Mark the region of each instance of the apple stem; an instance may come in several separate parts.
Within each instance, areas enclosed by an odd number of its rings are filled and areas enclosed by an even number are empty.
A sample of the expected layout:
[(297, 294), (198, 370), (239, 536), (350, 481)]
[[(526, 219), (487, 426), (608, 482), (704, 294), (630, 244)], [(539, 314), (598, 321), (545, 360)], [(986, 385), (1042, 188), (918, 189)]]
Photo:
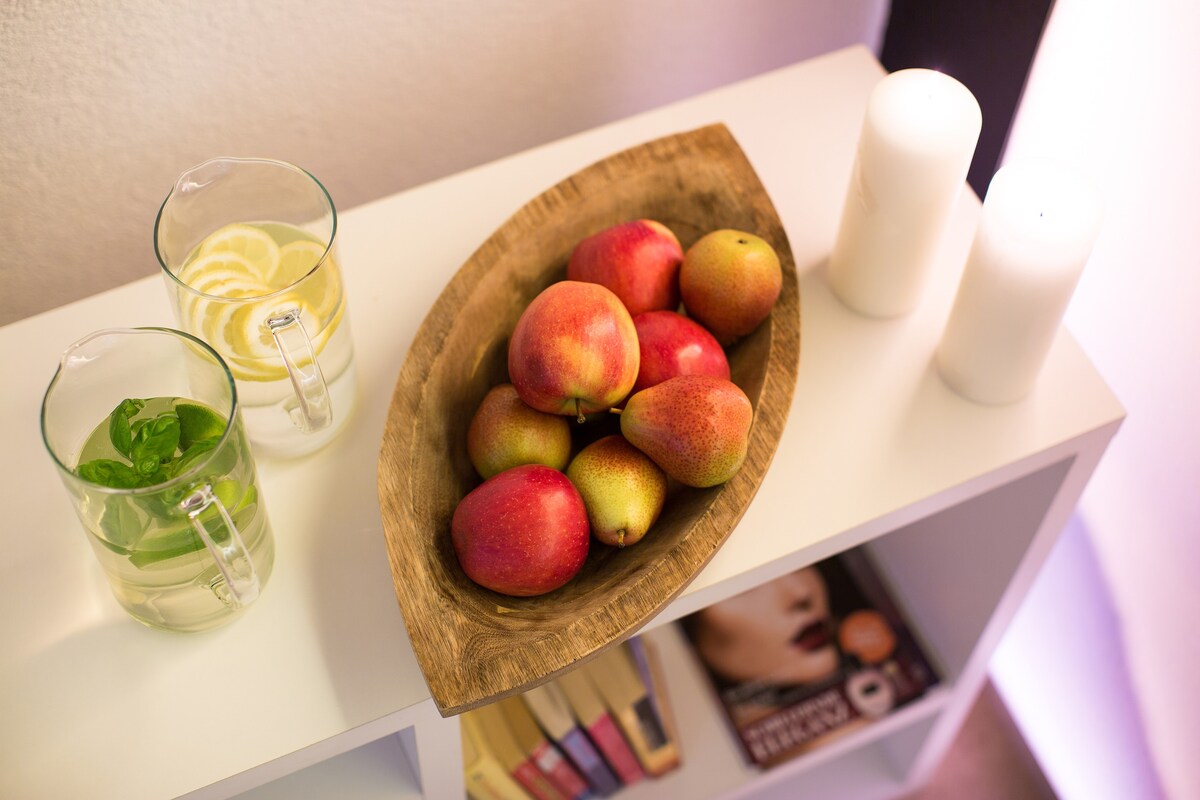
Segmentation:
[(579, 398), (576, 398), (575, 401), (577, 416), (577, 423), (582, 424), (587, 420), (581, 408), (581, 403)]

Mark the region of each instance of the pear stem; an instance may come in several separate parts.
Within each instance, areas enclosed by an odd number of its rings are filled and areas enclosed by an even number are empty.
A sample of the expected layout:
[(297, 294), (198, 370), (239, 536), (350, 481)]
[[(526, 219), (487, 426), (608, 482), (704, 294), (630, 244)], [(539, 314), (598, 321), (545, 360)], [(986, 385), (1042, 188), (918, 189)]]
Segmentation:
[(575, 398), (575, 403), (577, 415), (577, 423), (582, 424), (587, 420), (584, 414), (581, 409), (581, 403), (579, 398)]
[(618, 548), (623, 548), (625, 545), (624, 540), (626, 531), (623, 529), (617, 530), (617, 544)]
[(616, 407), (612, 407), (609, 409), (609, 413), (619, 416), (622, 414), (623, 409)]

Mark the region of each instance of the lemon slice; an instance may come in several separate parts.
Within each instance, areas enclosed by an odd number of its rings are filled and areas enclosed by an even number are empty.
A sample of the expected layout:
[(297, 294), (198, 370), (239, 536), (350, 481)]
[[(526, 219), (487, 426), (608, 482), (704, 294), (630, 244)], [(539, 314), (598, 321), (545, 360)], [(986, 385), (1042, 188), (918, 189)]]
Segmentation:
[(229, 253), (241, 256), (250, 264), (255, 275), (260, 279), (265, 281), (267, 276), (278, 267), (280, 248), (270, 234), (260, 228), (244, 224), (230, 224), (208, 236), (200, 246), (199, 251), (200, 256), (218, 253)]
[[(258, 381), (280, 380), (288, 376), (279, 354), (275, 340), (266, 324), (268, 317), (284, 308), (298, 308), (311, 336), (318, 319), (312, 307), (292, 294), (281, 297), (275, 296), (269, 301), (222, 305), (201, 321), (205, 337), (225, 358), (236, 378)], [(327, 325), (312, 340), (314, 352), (319, 354), (328, 338), (333, 325)]]
[(205, 291), (204, 284), (235, 277), (258, 281), (262, 281), (262, 276), (258, 273), (256, 265), (245, 256), (231, 252), (216, 252), (208, 254), (201, 254), (186, 263), (176, 276), (180, 281), (199, 291)]
[[(341, 275), (333, 256), (329, 254), (318, 273), (309, 277), (296, 287), (296, 292), (314, 311), (314, 319), (324, 320), (335, 311), (341, 300)], [(313, 240), (298, 240), (283, 246), (280, 250), (280, 258), (276, 269), (267, 279), (274, 288), (281, 288), (294, 285), (308, 276), (326, 253), (325, 246)]]
[[(179, 273), (179, 279), (195, 291), (183, 293), (179, 300), (180, 316), (224, 357), (235, 378), (251, 381), (273, 381), (288, 377), (274, 339), (265, 323), (270, 315), (286, 308), (298, 308), (316, 354), (321, 352), (341, 320), (343, 312), (341, 275), (331, 253), (322, 263), (327, 247), (312, 239), (299, 239), (279, 247), (267, 232), (252, 225), (237, 224), (223, 227), (203, 242), (196, 255)], [(317, 273), (310, 275), (319, 262), (323, 265)]]
[(326, 248), (316, 241), (302, 239), (288, 243), (279, 249), (279, 257), (273, 270), (266, 275), (267, 282), (277, 289), (289, 286), (297, 282), (311, 271), (325, 254)]
[(180, 281), (196, 292), (217, 296), (224, 296), (225, 286), (236, 283), (241, 287), (258, 286), (257, 294), (265, 294), (261, 279), (256, 273), (256, 268), (246, 257), (233, 253), (215, 253), (201, 256), (186, 264), (177, 276)]
[[(185, 270), (180, 276), (193, 291), (180, 291), (178, 298), (180, 319), (193, 331), (199, 330), (203, 319), (217, 310), (224, 302), (221, 298), (253, 297), (264, 293), (260, 282), (243, 269), (240, 257), (223, 254), (197, 260), (199, 270)], [(199, 261), (207, 261), (207, 265)]]
[(254, 362), (260, 359), (268, 359), (277, 355), (277, 350), (272, 336), (263, 323), (270, 310), (265, 304), (253, 303), (240, 304), (226, 303), (217, 307), (200, 321), (206, 339), (225, 355), (233, 356), (242, 361)]

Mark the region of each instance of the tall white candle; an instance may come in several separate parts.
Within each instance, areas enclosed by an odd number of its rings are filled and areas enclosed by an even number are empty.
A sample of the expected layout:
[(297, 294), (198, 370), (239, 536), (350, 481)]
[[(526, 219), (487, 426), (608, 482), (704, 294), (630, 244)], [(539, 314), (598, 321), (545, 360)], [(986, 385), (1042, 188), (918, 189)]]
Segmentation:
[(1007, 164), (995, 174), (988, 189), (978, 227), (937, 355), (940, 372), (947, 383), (965, 397), (988, 405), (1017, 402), (1031, 391), (1055, 337), (1072, 294), (1100, 230), (1102, 205), (1098, 188), (1082, 173), (1062, 162), (1033, 160)]
[(967, 175), (981, 129), (981, 111), (973, 94), (957, 80), (933, 70), (911, 69), (891, 73), (870, 94), (840, 225), (830, 261), (829, 274), (834, 293), (849, 307), (870, 316), (891, 317), (910, 312), (920, 301), (930, 261), (934, 258)]

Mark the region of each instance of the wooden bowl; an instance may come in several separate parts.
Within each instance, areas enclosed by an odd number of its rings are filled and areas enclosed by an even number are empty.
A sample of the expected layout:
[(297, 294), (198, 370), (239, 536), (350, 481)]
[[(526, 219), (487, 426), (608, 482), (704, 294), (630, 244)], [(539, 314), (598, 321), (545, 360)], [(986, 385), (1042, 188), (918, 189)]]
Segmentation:
[[(711, 558), (743, 514), (761, 482), (781, 436), (795, 386), (799, 349), (799, 298), (795, 266), (785, 232), (760, 181), (730, 132), (721, 124), (652, 141), (614, 155), (580, 171), (533, 199), (487, 239), (450, 281), (418, 331), (397, 381), (381, 446), (377, 484), (394, 585), (413, 647), (439, 711), (448, 716), (538, 685), (631, 635), (676, 596)], [(466, 430), (477, 405), (492, 386), (507, 381), (507, 350), (509, 335), (526, 305), (549, 284), (564, 278), (569, 255), (578, 241), (601, 228), (635, 218), (652, 218), (669, 226), (686, 248), (707, 231), (731, 227), (760, 235), (776, 248), (783, 268), (783, 290), (769, 320), (728, 351), (733, 380), (745, 391), (756, 409), (743, 468), (726, 484), (706, 490), (675, 486), (659, 521), (642, 542), (619, 551), (594, 541), (582, 572), (566, 586), (540, 597), (514, 598), (491, 592), (467, 579), (451, 546), (450, 521), (458, 501), (481, 482), (466, 454)]]

